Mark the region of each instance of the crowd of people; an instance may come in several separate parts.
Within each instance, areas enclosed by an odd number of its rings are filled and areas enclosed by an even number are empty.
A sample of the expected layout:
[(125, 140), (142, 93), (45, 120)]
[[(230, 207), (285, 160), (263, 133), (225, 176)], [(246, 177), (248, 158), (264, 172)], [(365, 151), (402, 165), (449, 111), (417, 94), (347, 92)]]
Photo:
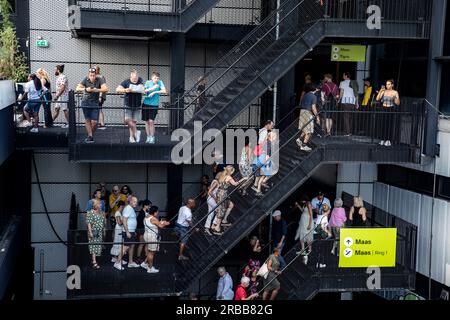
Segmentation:
[[(64, 65), (57, 65), (55, 69), (56, 83), (56, 92), (53, 97), (50, 77), (46, 70), (39, 68), (35, 73), (28, 75), (28, 81), (25, 85), (24, 93), (19, 96), (19, 100), (25, 102), (23, 113), (25, 120), (24, 126), (32, 126), (30, 132), (35, 133), (39, 132), (39, 112), (42, 105), (44, 109), (44, 128), (49, 128), (53, 126), (62, 108), (66, 122), (61, 126), (68, 129), (69, 117), (68, 104), (70, 87), (64, 71)], [(125, 110), (124, 122), (129, 127), (129, 143), (139, 143), (141, 139), (141, 132), (137, 129), (138, 117), (145, 123), (146, 139), (145, 143), (154, 144), (156, 140), (154, 122), (158, 113), (161, 95), (168, 92), (158, 72), (153, 72), (150, 80), (145, 81), (139, 76), (137, 70), (132, 70), (129, 78), (118, 85), (115, 92), (123, 95)], [(100, 72), (99, 66), (88, 69), (88, 75), (80, 81), (76, 87), (75, 92), (82, 94), (81, 108), (85, 119), (85, 125), (87, 136), (85, 143), (94, 143), (94, 134), (97, 129), (106, 129), (105, 118), (103, 107), (106, 100), (106, 94), (110, 91), (105, 78)], [(203, 104), (205, 99), (199, 99)], [(52, 104), (54, 104), (54, 111), (52, 112)]]
[[(217, 269), (219, 278), (216, 296), (216, 300), (252, 300), (261, 296), (262, 300), (275, 300), (281, 289), (281, 285), (278, 279), (287, 265), (283, 257), (283, 252), (287, 239), (294, 235), (288, 233), (287, 224), (280, 211), (276, 210), (272, 215), (272, 239), (274, 246), (272, 252), (266, 260), (263, 256), (263, 246), (256, 236), (251, 237), (249, 242), (248, 261), (242, 273), (239, 285), (234, 289), (232, 277), (222, 266)], [(344, 227), (365, 227), (367, 219), (363, 201), (361, 197), (354, 197), (354, 202), (347, 214), (344, 208), (342, 199), (337, 198), (332, 206), (330, 201), (321, 191), (311, 201), (305, 194), (294, 206), (300, 213), (298, 227), (294, 237), (297, 250), (296, 254), (301, 257), (304, 264), (308, 264), (308, 257), (314, 248), (313, 241), (321, 239), (332, 239), (333, 243), (330, 255), (339, 256), (339, 248), (340, 230)], [(326, 264), (321, 261), (317, 261), (316, 268), (325, 268)]]
[(384, 128), (375, 134), (380, 137), (380, 145), (390, 147), (397, 134), (396, 130), (398, 119), (394, 108), (400, 105), (400, 95), (394, 88), (394, 79), (387, 80), (380, 90), (375, 92), (370, 78), (364, 78), (364, 92), (362, 96), (359, 95), (359, 83), (354, 80), (349, 72), (345, 72), (339, 85), (334, 84), (332, 74), (325, 74), (319, 83), (313, 83), (310, 73), (305, 74), (305, 83), (300, 98), (299, 130), (301, 130), (297, 143), (300, 149), (307, 152), (311, 151), (310, 142), (311, 137), (314, 132), (314, 125), (317, 124), (323, 132), (325, 137), (332, 135), (334, 125), (338, 122), (338, 130), (341, 135), (347, 136), (364, 131), (368, 132), (366, 128), (360, 127), (369, 124), (368, 118), (364, 116), (364, 111), (373, 110), (373, 106), (380, 106), (380, 123), (384, 123)]
[[(96, 258), (102, 255), (103, 244), (107, 229), (114, 229), (113, 244), (110, 250), (111, 260), (115, 269), (124, 270), (125, 264), (130, 268), (144, 268), (149, 273), (155, 273), (160, 272), (153, 265), (155, 254), (160, 250), (160, 229), (167, 227), (171, 223), (158, 218), (160, 209), (147, 199), (140, 202), (141, 209), (136, 212), (139, 203), (129, 186), (125, 185), (121, 187), (114, 185), (111, 192), (107, 191), (105, 183), (100, 183), (86, 206), (86, 218), (87, 232), (92, 266), (95, 270), (101, 268)], [(127, 253), (128, 261), (123, 260)]]

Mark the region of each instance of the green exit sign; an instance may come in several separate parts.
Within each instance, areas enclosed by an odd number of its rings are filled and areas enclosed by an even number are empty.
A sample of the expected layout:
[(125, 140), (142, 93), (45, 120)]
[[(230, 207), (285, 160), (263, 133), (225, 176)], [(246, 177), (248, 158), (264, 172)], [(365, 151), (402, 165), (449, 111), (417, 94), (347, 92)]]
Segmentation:
[(37, 40), (36, 43), (37, 47), (43, 47), (45, 48), (49, 46), (48, 40)]

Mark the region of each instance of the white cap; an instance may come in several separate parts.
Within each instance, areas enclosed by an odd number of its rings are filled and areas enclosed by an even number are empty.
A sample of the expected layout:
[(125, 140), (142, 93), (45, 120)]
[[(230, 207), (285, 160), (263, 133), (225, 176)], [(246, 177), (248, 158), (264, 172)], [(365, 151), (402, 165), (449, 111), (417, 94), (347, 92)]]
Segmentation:
[(281, 216), (281, 211), (279, 210), (277, 210), (273, 212), (272, 217)]

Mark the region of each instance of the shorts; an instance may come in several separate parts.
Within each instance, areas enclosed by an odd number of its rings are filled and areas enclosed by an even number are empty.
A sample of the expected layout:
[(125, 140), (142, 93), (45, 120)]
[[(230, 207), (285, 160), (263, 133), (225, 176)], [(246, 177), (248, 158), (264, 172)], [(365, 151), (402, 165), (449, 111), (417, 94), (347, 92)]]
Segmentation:
[(89, 120), (98, 121), (99, 117), (99, 107), (98, 103), (89, 101), (90, 102), (84, 102), (83, 100), (81, 107), (82, 107), (84, 116), (86, 120)]
[(35, 113), (39, 113), (40, 108), (41, 104), (42, 103), (38, 100), (29, 100), (26, 107), (25, 108), (28, 112)]
[(158, 106), (154, 106), (143, 104), (142, 107), (142, 120), (145, 121), (153, 120), (154, 121), (158, 113)]
[(180, 238), (180, 242), (183, 244), (186, 244), (188, 239), (188, 233), (189, 227), (181, 226), (180, 224), (176, 223), (175, 228), (176, 233), (178, 234)]
[(60, 109), (64, 111), (67, 111), (68, 109), (68, 97), (66, 96), (67, 97), (60, 96), (55, 104), (55, 109)]
[[(159, 251), (159, 243), (155, 243), (159, 241), (158, 236), (156, 233), (149, 231), (151, 232), (145, 232), (144, 235), (144, 240), (147, 244), (147, 249), (152, 252), (156, 252)], [(151, 243), (152, 241), (153, 243)]]
[(139, 112), (140, 111), (139, 108), (130, 107), (126, 107), (125, 114), (125, 119), (131, 119), (133, 121), (137, 121)]
[(312, 113), (310, 111), (302, 109), (300, 112), (299, 123), (299, 129), (300, 131), (301, 129), (304, 134), (312, 134), (314, 131), (314, 123), (313, 121), (314, 117)]
[(124, 233), (123, 231), (123, 241), (125, 246), (128, 246), (136, 244), (136, 242), (138, 242), (137, 236), (136, 232), (130, 232), (131, 236), (131, 238), (128, 238), (125, 231)]

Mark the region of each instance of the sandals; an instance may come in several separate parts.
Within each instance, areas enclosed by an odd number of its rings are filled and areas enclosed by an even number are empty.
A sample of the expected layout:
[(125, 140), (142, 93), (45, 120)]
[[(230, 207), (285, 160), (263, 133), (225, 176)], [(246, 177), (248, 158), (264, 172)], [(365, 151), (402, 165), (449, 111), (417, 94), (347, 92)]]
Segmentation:
[(92, 263), (92, 268), (96, 270), (100, 268), (101, 267), (97, 264), (99, 263), (94, 262), (96, 263)]

